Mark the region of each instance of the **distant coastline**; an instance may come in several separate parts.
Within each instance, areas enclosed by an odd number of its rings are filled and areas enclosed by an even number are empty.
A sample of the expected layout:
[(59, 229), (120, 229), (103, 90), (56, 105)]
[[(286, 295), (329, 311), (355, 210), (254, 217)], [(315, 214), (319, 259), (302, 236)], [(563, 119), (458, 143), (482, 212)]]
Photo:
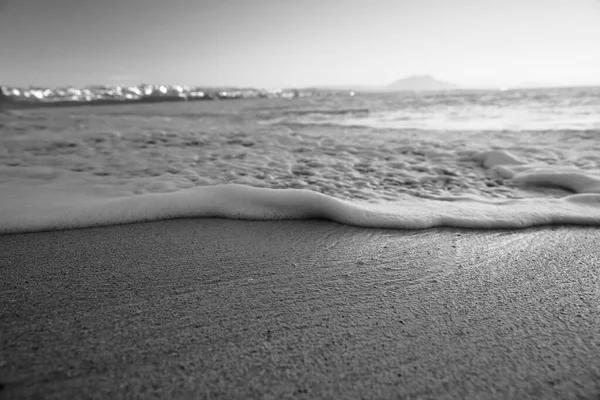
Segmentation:
[(21, 108), (60, 107), (94, 105), (107, 105), (141, 103), (179, 102), (190, 101), (225, 100), (252, 98), (291, 98), (315, 96), (321, 94), (313, 89), (290, 89), (270, 91), (262, 89), (220, 88), (204, 88), (180, 86), (154, 85), (142, 85), (138, 86), (97, 86), (82, 88), (73, 87), (52, 89), (35, 87), (29, 88), (10, 87), (6, 86), (0, 87), (0, 108)]
[(481, 88), (465, 87), (439, 80), (427, 75), (417, 75), (398, 80), (386, 86), (341, 85), (337, 86), (316, 86), (308, 88), (291, 88), (272, 90), (251, 88), (211, 87), (195, 87), (172, 85), (101, 86), (54, 88), (0, 86), (0, 109), (13, 109), (51, 107), (64, 107), (94, 105), (106, 105), (219, 100), (278, 98), (291, 99), (305, 97), (343, 96), (353, 96), (357, 94), (428, 93), (451, 92), (477, 92), (486, 91), (568, 89), (568, 86), (556, 86), (542, 87), (532, 86), (497, 88)]

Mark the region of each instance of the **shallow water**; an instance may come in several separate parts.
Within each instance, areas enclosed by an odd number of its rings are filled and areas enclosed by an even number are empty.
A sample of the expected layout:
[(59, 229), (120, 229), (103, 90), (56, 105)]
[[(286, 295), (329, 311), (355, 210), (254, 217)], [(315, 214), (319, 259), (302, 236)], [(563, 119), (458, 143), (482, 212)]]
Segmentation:
[[(600, 89), (564, 89), (560, 90), (409, 95), (362, 95), (358, 96), (175, 103), (0, 111), (0, 168), (1, 232), (87, 226), (93, 206), (105, 210), (93, 219), (95, 225), (186, 216), (220, 215), (238, 218), (302, 218), (315, 215), (361, 226), (422, 227), (443, 225), (464, 226), (524, 226), (556, 222), (597, 224), (600, 219), (600, 122)], [(307, 189), (303, 191), (247, 191), (244, 186), (274, 189)], [(228, 196), (234, 202), (223, 210), (224, 199), (218, 196)], [(239, 184), (222, 190), (216, 185)], [(314, 209), (315, 202), (326, 209)]]

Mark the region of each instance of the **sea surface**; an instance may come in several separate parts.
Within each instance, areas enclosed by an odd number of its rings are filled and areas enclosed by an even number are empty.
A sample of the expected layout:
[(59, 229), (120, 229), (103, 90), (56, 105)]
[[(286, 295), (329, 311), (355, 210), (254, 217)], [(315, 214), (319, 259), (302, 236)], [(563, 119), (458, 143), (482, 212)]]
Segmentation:
[(172, 218), (213, 216), (246, 219), (326, 218), (357, 226), (409, 229), (449, 226), (472, 228), (514, 228), (550, 224), (600, 225), (600, 88), (563, 88), (559, 89), (387, 94), (363, 94), (285, 99), (259, 99), (0, 110), (0, 233), (8, 233), (85, 227)]

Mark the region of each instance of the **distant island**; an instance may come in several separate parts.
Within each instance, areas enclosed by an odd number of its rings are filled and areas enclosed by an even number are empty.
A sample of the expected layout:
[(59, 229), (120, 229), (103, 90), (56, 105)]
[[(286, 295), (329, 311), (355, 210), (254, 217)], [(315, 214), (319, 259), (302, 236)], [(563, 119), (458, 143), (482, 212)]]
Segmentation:
[(517, 84), (501, 85), (495, 85), (491, 84), (487, 85), (480, 84), (476, 85), (460, 85), (436, 79), (430, 75), (422, 74), (409, 76), (395, 81), (387, 85), (379, 86), (372, 85), (372, 86), (359, 84), (353, 85), (328, 85), (314, 87), (318, 90), (326, 90), (342, 92), (345, 91), (350, 91), (368, 93), (432, 92), (439, 91), (451, 91), (460, 90), (473, 91), (490, 90), (488, 91), (505, 90), (552, 89), (574, 87), (595, 87), (599, 85), (566, 85), (545, 81), (525, 81)]
[(438, 91), (459, 89), (458, 85), (438, 80), (428, 75), (417, 75), (398, 80), (385, 87), (385, 91)]
[(461, 87), (452, 83), (441, 81), (429, 75), (416, 75), (397, 80), (390, 84), (385, 86), (346, 85), (332, 86), (324, 86), (318, 87), (318, 89), (329, 90), (353, 90), (361, 92), (397, 92), (410, 91), (414, 92), (423, 91), (444, 91), (461, 89)]

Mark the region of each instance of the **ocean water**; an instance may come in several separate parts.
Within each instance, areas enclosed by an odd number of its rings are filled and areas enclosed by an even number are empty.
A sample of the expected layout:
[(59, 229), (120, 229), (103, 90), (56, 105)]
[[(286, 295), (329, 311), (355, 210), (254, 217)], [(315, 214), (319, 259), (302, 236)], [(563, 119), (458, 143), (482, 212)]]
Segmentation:
[(221, 217), (243, 219), (325, 218), (355, 226), (415, 229), (443, 226), (471, 228), (516, 228), (549, 224), (600, 225), (600, 88), (400, 94), (365, 94), (288, 99), (267, 99), (12, 110), (0, 110), (0, 233), (8, 233), (75, 228), (186, 217)]

